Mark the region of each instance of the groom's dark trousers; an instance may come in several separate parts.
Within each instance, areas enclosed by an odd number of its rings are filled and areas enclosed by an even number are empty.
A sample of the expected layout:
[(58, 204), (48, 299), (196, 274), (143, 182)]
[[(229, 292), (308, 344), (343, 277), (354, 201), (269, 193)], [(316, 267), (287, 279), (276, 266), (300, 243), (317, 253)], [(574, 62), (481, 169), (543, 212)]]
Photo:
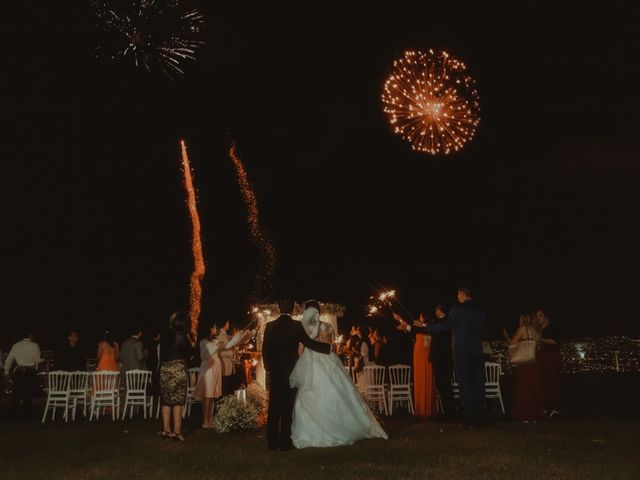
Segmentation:
[(297, 390), (289, 388), (289, 378), (298, 358), (298, 346), (301, 342), (305, 347), (320, 353), (330, 354), (331, 346), (311, 339), (306, 333), (300, 322), (294, 320), (288, 315), (282, 315), (275, 321), (268, 323), (265, 329), (262, 351), (264, 364), (269, 376), (269, 404), (267, 426), (267, 440), (269, 448), (274, 449), (281, 447), (287, 448), (291, 446), (291, 434), (293, 409)]

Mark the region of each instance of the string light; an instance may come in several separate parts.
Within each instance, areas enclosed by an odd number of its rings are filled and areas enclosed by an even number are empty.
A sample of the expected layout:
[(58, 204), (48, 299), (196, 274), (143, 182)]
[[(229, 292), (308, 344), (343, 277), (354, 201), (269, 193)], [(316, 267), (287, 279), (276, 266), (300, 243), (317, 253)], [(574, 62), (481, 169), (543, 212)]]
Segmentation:
[(402, 57), (393, 62), (393, 70), (385, 82), (382, 95), (384, 110), (395, 133), (399, 135), (411, 144), (412, 149), (434, 155), (445, 154), (460, 150), (474, 135), (479, 122), (479, 98), (473, 78), (467, 74), (466, 65), (443, 51), (437, 53), (430, 49), (426, 52), (418, 51), (406, 51)]

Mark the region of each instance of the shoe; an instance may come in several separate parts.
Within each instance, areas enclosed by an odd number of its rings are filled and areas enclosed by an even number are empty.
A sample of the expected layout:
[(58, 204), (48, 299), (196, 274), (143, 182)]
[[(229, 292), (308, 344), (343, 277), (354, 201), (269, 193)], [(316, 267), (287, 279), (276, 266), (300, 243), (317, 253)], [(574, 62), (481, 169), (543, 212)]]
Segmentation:
[(556, 415), (558, 415), (560, 412), (556, 410), (552, 410), (549, 414), (547, 418), (549, 418), (549, 419)]
[(294, 447), (292, 443), (287, 444), (283, 445), (280, 448), (281, 451), (287, 451), (293, 449)]

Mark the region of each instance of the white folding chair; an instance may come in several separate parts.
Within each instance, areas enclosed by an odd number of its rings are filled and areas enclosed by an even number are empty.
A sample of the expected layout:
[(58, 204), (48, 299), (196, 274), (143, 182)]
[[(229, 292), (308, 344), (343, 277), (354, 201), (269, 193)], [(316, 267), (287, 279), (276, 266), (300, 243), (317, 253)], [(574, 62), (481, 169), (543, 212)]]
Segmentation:
[(389, 411), (392, 416), (394, 403), (399, 402), (403, 403), (407, 402), (410, 413), (414, 415), (414, 410), (411, 389), (411, 367), (406, 365), (395, 365), (389, 367), (390, 386), (389, 393)]
[(126, 418), (127, 407), (129, 407), (129, 415), (132, 419), (133, 407), (143, 407), (143, 413), (145, 420), (147, 417), (147, 409), (149, 412), (149, 416), (152, 416), (153, 408), (153, 396), (148, 393), (148, 388), (151, 382), (151, 378), (152, 372), (144, 370), (131, 370), (126, 372), (125, 376), (126, 382), (126, 392), (124, 406), (122, 414), (122, 419)]
[(86, 417), (87, 413), (87, 407), (89, 402), (88, 395), (88, 372), (84, 371), (74, 371), (69, 373), (69, 400), (72, 405), (73, 410), (72, 419), (75, 420), (76, 416), (77, 405), (82, 404), (83, 410), (83, 416)]
[(192, 405), (203, 403), (199, 400), (196, 400), (193, 396), (198, 379), (200, 370), (201, 369), (197, 367), (187, 369), (187, 395), (185, 404), (185, 408), (183, 410), (183, 417), (191, 415), (191, 409)]
[(120, 373), (112, 371), (97, 371), (91, 373), (92, 385), (92, 391), (90, 407), (90, 415), (89, 422), (93, 419), (94, 413), (98, 419), (101, 411), (107, 407), (111, 408), (113, 422), (117, 419), (120, 405), (120, 393), (119, 389), (120, 385)]
[(379, 411), (384, 411), (386, 415), (389, 415), (387, 404), (387, 398), (385, 392), (385, 366), (369, 365), (363, 368), (363, 372), (359, 375), (363, 378), (363, 387), (364, 391), (363, 395), (368, 402), (377, 402)]
[(460, 397), (460, 388), (455, 369), (452, 372), (451, 382), (453, 397), (455, 399), (459, 399)]
[(57, 408), (63, 408), (63, 417), (66, 423), (68, 420), (68, 412), (70, 408), (69, 393), (68, 384), (69, 386), (69, 373), (61, 371), (54, 371), (48, 373), (48, 392), (46, 404), (42, 420), (43, 424), (48, 412), (51, 408), (52, 412), (51, 420), (55, 420), (55, 412)]
[(500, 383), (499, 381), (501, 373), (500, 364), (498, 363), (485, 362), (485, 399), (498, 399), (501, 409), (504, 415), (505, 410), (501, 394)]

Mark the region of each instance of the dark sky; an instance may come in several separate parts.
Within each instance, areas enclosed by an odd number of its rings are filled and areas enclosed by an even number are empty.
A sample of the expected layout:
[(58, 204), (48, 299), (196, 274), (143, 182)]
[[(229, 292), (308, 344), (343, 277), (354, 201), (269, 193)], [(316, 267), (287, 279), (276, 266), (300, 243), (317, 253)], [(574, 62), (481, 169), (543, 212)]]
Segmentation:
[[(315, 297), (348, 305), (350, 318), (359, 319), (373, 279), (397, 290), (412, 311), (430, 310), (435, 301), (453, 302), (456, 284), (470, 283), (489, 312), (493, 332), (515, 323), (518, 313), (542, 304), (564, 336), (640, 333), (634, 308), (640, 263), (638, 130), (640, 55), (637, 10), (608, 2), (605, 11), (540, 6), (526, 1), (518, 10), (454, 5), (450, 10), (368, 7), (356, 12), (327, 8), (313, 12), (273, 8), (262, 11), (223, 12), (215, 2), (193, 2), (207, 15), (206, 42), (197, 63), (187, 65), (186, 79), (173, 84), (161, 75), (145, 75), (130, 66), (91, 59), (95, 41), (87, 12), (74, 2), (60, 11), (59, 2), (24, 2), (21, 14), (2, 27), (12, 46), (6, 53), (2, 104), (8, 127), (4, 150), (4, 268), (6, 336), (0, 345), (9, 344), (26, 322), (34, 322), (44, 344), (64, 335), (60, 330), (75, 323), (90, 342), (106, 327), (124, 334), (130, 324), (142, 323), (148, 331), (163, 328), (170, 311), (185, 307), (190, 267), (190, 231), (179, 169), (179, 138), (187, 140), (198, 186), (208, 271), (205, 287), (204, 318), (226, 314), (236, 320), (245, 311), (257, 259), (249, 242), (242, 201), (226, 151), (233, 137), (257, 192), (263, 224), (273, 237), (278, 254), (278, 289), (291, 291), (300, 299)], [(460, 153), (439, 158), (416, 153), (391, 132), (381, 111), (380, 90), (393, 59), (409, 48), (442, 48), (466, 62), (478, 85), (483, 116), (475, 139)]]

